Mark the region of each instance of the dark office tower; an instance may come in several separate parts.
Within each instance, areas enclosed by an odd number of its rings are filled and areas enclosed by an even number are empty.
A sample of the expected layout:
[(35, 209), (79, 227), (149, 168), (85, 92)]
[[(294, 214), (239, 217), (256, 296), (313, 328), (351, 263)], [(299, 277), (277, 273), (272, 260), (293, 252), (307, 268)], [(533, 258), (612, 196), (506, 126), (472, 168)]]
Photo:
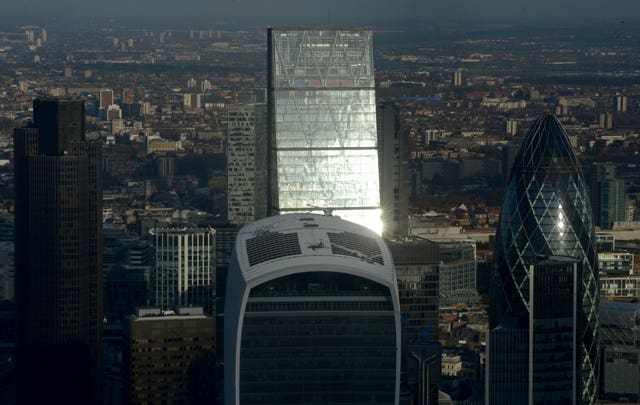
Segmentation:
[[(553, 115), (545, 114), (536, 121), (529, 131), (514, 162), (503, 205), (496, 238), (495, 264), (492, 279), (488, 356), (487, 399), (488, 404), (515, 403), (527, 403), (531, 385), (540, 379), (558, 377), (537, 367), (530, 343), (530, 333), (537, 333), (536, 329), (531, 330), (530, 321), (537, 314), (531, 310), (534, 305), (556, 305), (552, 299), (537, 300), (544, 291), (535, 278), (532, 285), (532, 266), (551, 256), (563, 256), (577, 259), (581, 268), (576, 288), (579, 293), (574, 342), (577, 346), (577, 394), (570, 403), (592, 404), (596, 398), (598, 359), (598, 281), (594, 231), (586, 189), (580, 166), (564, 129)], [(530, 362), (534, 362), (533, 372), (526, 367)], [(566, 351), (563, 355), (572, 356), (572, 351)]]
[(604, 228), (610, 229), (615, 221), (624, 221), (626, 218), (627, 200), (627, 194), (624, 180), (616, 179), (615, 174), (616, 166), (612, 163), (596, 163), (591, 166), (590, 189), (591, 206), (595, 225)]
[(84, 102), (79, 100), (37, 99), (34, 102), (34, 123), (29, 127), (15, 130), (14, 139), (15, 166), (16, 288), (18, 315), (17, 365), (18, 377), (18, 398), (20, 403), (100, 403), (99, 374), (99, 344), (101, 339), (102, 311), (102, 267), (101, 150), (100, 143), (85, 140)]
[(236, 104), (228, 106), (227, 117), (227, 159), (228, 171), (227, 175), (228, 183), (228, 221), (233, 224), (246, 224), (265, 217), (267, 209), (267, 151), (266, 147), (267, 125), (266, 104)]
[(529, 404), (550, 403), (581, 403), (578, 394), (580, 364), (578, 360), (580, 356), (578, 307), (583, 268), (580, 260), (564, 257), (552, 256), (530, 267), (530, 290), (529, 331), (528, 340), (530, 357), (528, 378)]
[(393, 238), (401, 238), (407, 235), (408, 229), (408, 218), (409, 182), (408, 168), (409, 144), (408, 132), (400, 126), (399, 113), (392, 102), (384, 102), (377, 105), (378, 156), (380, 183), (380, 200), (382, 211), (382, 233), (384, 237)]
[(288, 213), (330, 210), (342, 218), (365, 226), (380, 234), (381, 230), (374, 71), (373, 66), (372, 32), (371, 28), (331, 29), (324, 30), (269, 28), (268, 33), (268, 135), (269, 215)]
[(222, 359), (224, 354), (223, 338), (224, 334), (224, 301), (226, 290), (226, 282), (228, 266), (231, 261), (233, 247), (240, 227), (237, 225), (227, 223), (225, 224), (219, 224), (215, 225), (216, 233), (216, 250), (215, 254), (216, 260), (216, 284), (215, 297), (216, 319), (216, 353), (218, 358)]
[(441, 348), (438, 342), (439, 300), (439, 245), (434, 242), (420, 239), (405, 241), (386, 241), (391, 252), (396, 270), (402, 322), (402, 366), (403, 386), (408, 388), (402, 394), (407, 395), (417, 404), (428, 404), (437, 403), (441, 366)]
[(399, 404), (400, 372), (400, 309), (393, 260), (383, 240), (369, 229), (334, 217), (309, 214), (291, 214), (266, 218), (243, 227), (237, 237), (227, 279), (225, 303), (225, 390), (225, 405), (269, 404)]
[(501, 174), (505, 185), (507, 184), (510, 177), (511, 169), (515, 158), (521, 146), (513, 143), (510, 143), (503, 146), (501, 152)]

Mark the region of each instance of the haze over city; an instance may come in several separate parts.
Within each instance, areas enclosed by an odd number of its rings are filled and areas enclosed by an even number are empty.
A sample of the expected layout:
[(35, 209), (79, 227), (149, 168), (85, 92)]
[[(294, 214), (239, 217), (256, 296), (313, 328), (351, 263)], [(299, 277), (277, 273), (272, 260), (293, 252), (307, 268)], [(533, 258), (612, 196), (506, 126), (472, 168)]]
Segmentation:
[(18, 0), (3, 5), (3, 14), (24, 14), (38, 16), (60, 16), (97, 18), (101, 16), (127, 16), (144, 19), (173, 16), (183, 18), (195, 17), (199, 19), (214, 21), (230, 17), (242, 17), (262, 20), (268, 24), (269, 20), (308, 21), (345, 23), (350, 21), (373, 24), (408, 18), (415, 20), (430, 20), (444, 18), (454, 21), (458, 20), (501, 19), (516, 21), (541, 19), (564, 20), (591, 19), (599, 20), (611, 18), (625, 19), (640, 15), (640, 3), (624, 0), (540, 0), (535, 2), (524, 0), (461, 0), (441, 1), (401, 0), (397, 1), (377, 0), (328, 0), (320, 2), (312, 0), (232, 0), (224, 1), (190, 0), (178, 2), (170, 0), (147, 0), (139, 1), (113, 0), (107, 5), (78, 0)]

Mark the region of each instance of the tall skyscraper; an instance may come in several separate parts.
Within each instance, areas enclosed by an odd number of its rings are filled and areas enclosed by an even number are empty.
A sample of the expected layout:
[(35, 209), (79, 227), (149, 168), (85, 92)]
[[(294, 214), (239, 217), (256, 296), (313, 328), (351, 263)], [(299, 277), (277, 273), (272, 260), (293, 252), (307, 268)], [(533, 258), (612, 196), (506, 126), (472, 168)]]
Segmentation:
[[(492, 277), (489, 342), (487, 360), (487, 402), (491, 404), (512, 403), (531, 403), (531, 386), (541, 397), (546, 394), (542, 390), (562, 390), (572, 383), (573, 374), (578, 378), (575, 384), (576, 394), (569, 403), (593, 403), (596, 398), (598, 361), (598, 280), (594, 230), (586, 188), (580, 166), (566, 133), (554, 115), (544, 114), (534, 123), (524, 141), (514, 163), (501, 213), (496, 240), (495, 265)], [(532, 266), (542, 266), (549, 256), (563, 256), (578, 260), (578, 270), (573, 287), (577, 292), (577, 311), (573, 318), (576, 323), (573, 341), (577, 359), (574, 373), (559, 374), (538, 366), (532, 342), (540, 342), (557, 337), (553, 329), (537, 328), (533, 322), (539, 314), (547, 314), (551, 317), (566, 318), (565, 314), (555, 314), (552, 309), (543, 307), (558, 305), (559, 298), (539, 300), (545, 292), (546, 280), (539, 284)], [(537, 383), (549, 378), (557, 380), (557, 385), (542, 386)], [(550, 277), (556, 277), (563, 267), (549, 272)], [(573, 349), (564, 351), (564, 356), (572, 356)]]
[(268, 74), (269, 214), (330, 210), (341, 218), (366, 226), (380, 234), (381, 230), (375, 95), (372, 42), (372, 32), (370, 28), (324, 30), (269, 28), (268, 33)]
[(152, 274), (153, 304), (163, 309), (170, 309), (180, 306), (202, 306), (207, 313), (212, 314), (214, 310), (215, 284), (215, 230), (211, 228), (183, 227), (154, 227), (150, 232), (155, 239), (155, 249), (156, 253), (155, 268)]
[(100, 403), (99, 375), (100, 341), (103, 316), (102, 303), (102, 232), (101, 143), (85, 140), (85, 125), (84, 102), (80, 100), (56, 99), (35, 99), (34, 104), (34, 121), (30, 127), (14, 130), (15, 169), (16, 291), (18, 318), (17, 362), (18, 380), (18, 398), (20, 403)]
[(438, 383), (441, 371), (441, 348), (438, 340), (439, 304), (439, 275), (438, 244), (427, 240), (417, 239), (416, 240), (386, 241), (393, 257), (397, 279), (402, 321), (402, 377), (407, 376), (401, 383), (409, 389), (404, 391), (403, 395), (408, 395), (416, 404), (427, 404), (436, 403), (438, 399)]
[(626, 220), (627, 203), (627, 192), (624, 180), (615, 178), (615, 164), (611, 163), (596, 163), (591, 167), (590, 186), (590, 190), (591, 206), (595, 225), (604, 228), (610, 229), (615, 221), (622, 221)]
[(398, 111), (392, 102), (384, 102), (377, 105), (377, 119), (380, 184), (380, 199), (382, 211), (383, 234), (384, 238), (404, 238), (408, 232), (409, 177), (408, 172), (409, 142), (408, 132), (401, 127)]
[(228, 106), (227, 152), (228, 180), (227, 194), (228, 198), (228, 221), (233, 224), (246, 224), (265, 217), (267, 209), (267, 152), (266, 147), (267, 125), (266, 104), (237, 104)]
[(387, 247), (380, 237), (367, 228), (329, 216), (309, 214), (291, 214), (263, 219), (243, 227), (237, 237), (228, 276), (225, 303), (225, 404), (398, 404), (400, 383), (400, 307), (393, 260)]

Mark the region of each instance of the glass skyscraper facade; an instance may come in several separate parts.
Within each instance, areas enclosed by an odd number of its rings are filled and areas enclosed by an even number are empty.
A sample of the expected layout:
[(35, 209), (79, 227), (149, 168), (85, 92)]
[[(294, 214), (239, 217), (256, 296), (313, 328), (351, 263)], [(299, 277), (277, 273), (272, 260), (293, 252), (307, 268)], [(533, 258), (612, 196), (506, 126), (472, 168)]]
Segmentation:
[(269, 28), (268, 33), (268, 114), (270, 201), (268, 210), (272, 214), (329, 210), (344, 219), (364, 225), (380, 234), (381, 230), (375, 93), (371, 28), (328, 30)]
[(400, 303), (392, 256), (382, 239), (370, 230), (356, 224), (333, 217), (310, 214), (291, 214), (271, 217), (244, 226), (237, 237), (227, 279), (225, 302), (224, 355), (225, 371), (225, 404), (398, 404), (400, 391), (401, 333)]
[(579, 350), (577, 328), (579, 324), (577, 315), (579, 284), (581, 280), (582, 265), (580, 260), (555, 256), (530, 266), (530, 292), (529, 343), (529, 404), (563, 403), (568, 404), (576, 402), (579, 381), (577, 377)]
[[(579, 375), (577, 403), (592, 403), (596, 399), (598, 359), (598, 279), (594, 229), (584, 179), (577, 159), (565, 131), (555, 116), (546, 113), (534, 123), (524, 141), (514, 162), (501, 214), (496, 240), (495, 265), (492, 280), (488, 366), (488, 403), (501, 403), (501, 399), (526, 402), (526, 393), (519, 388), (500, 386), (508, 383), (504, 376), (517, 374), (516, 366), (503, 361), (500, 356), (518, 358), (520, 354), (501, 352), (521, 350), (520, 346), (500, 347), (501, 336), (524, 336), (528, 334), (531, 305), (538, 290), (530, 288), (532, 266), (549, 256), (563, 256), (579, 259), (582, 269), (579, 279), (579, 304), (576, 317), (577, 321), (578, 369)], [(507, 393), (508, 398), (497, 396), (498, 392)]]
[(251, 289), (245, 309), (241, 343), (240, 400), (241, 404), (326, 404), (343, 403), (347, 404), (393, 403), (395, 392), (395, 341), (396, 335), (393, 305), (389, 288), (365, 278), (332, 272), (311, 272), (280, 277)]
[(235, 104), (228, 107), (227, 124), (228, 122), (227, 137), (228, 221), (233, 224), (245, 224), (266, 216), (267, 191), (266, 176), (267, 153), (266, 148), (266, 104)]

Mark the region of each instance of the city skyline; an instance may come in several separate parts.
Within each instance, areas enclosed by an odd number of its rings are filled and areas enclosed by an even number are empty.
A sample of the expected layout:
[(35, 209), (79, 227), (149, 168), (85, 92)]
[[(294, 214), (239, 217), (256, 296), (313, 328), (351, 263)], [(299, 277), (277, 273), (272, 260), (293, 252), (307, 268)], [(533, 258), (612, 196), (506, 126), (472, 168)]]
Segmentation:
[[(640, 235), (640, 172), (637, 167), (640, 150), (640, 90), (637, 85), (640, 29), (628, 20), (612, 19), (581, 26), (579, 22), (528, 25), (432, 20), (434, 24), (413, 21), (372, 27), (375, 101), (387, 114), (376, 114), (381, 185), (394, 217), (388, 244), (396, 267), (402, 331), (401, 358), (401, 403), (436, 398), (475, 402), (484, 397), (487, 350), (489, 276), (495, 237), (502, 208), (510, 166), (531, 122), (545, 112), (554, 111), (577, 157), (585, 173), (585, 191), (600, 190), (595, 201), (574, 197), (569, 203), (585, 202), (603, 215), (593, 243), (597, 252), (599, 284), (593, 284), (604, 301), (640, 300)], [(216, 358), (223, 360), (226, 271), (240, 225), (263, 208), (252, 206), (252, 192), (267, 185), (252, 178), (251, 111), (244, 107), (265, 100), (267, 82), (267, 34), (261, 23), (242, 18), (205, 21), (179, 17), (136, 19), (134, 8), (128, 17), (66, 19), (0, 22), (0, 230), (0, 241), (13, 241), (14, 213), (20, 234), (20, 202), (12, 199), (22, 183), (13, 173), (12, 131), (33, 122), (32, 100), (45, 94), (80, 100), (86, 111), (85, 136), (103, 145), (103, 159), (95, 166), (103, 169), (104, 247), (101, 272), (105, 279), (104, 359), (105, 404), (121, 403), (126, 370), (135, 363), (123, 364), (123, 321), (139, 307), (153, 305), (155, 294), (153, 239), (148, 229), (172, 225), (214, 228), (216, 283)], [(500, 347), (508, 353), (516, 341), (530, 348), (535, 360), (528, 371), (509, 365), (508, 374), (526, 381), (531, 372), (554, 376), (528, 393), (555, 390), (565, 398), (580, 386), (568, 381), (572, 356), (585, 359), (575, 326), (581, 323), (578, 304), (584, 265), (561, 255), (512, 271), (529, 273), (529, 284), (518, 277), (518, 294), (533, 296), (533, 309), (521, 320), (540, 333), (510, 334)], [(609, 346), (601, 351), (600, 399), (634, 401), (640, 351), (631, 344), (633, 336), (613, 336), (621, 328), (633, 331), (626, 310), (615, 304), (608, 309)], [(0, 365), (0, 377), (15, 375), (14, 325), (15, 319), (13, 282), (19, 271), (13, 263), (14, 243), (0, 245)], [(562, 219), (549, 204), (540, 224), (562, 223), (566, 231), (579, 215), (563, 203)], [(283, 284), (269, 282), (261, 292), (304, 285), (295, 277)], [(0, 402), (11, 396), (11, 378), (0, 378)], [(196, 268), (181, 266), (182, 288), (183, 293)], [(168, 322), (163, 344), (181, 346)], [(249, 297), (253, 317), (269, 297)], [(559, 186), (566, 179), (558, 172), (541, 183)], [(314, 27), (336, 22), (319, 12)], [(157, 308), (154, 316), (168, 321), (174, 312)], [(166, 372), (178, 376), (189, 368), (166, 365)], [(549, 346), (548, 333), (555, 334), (556, 324), (563, 329), (554, 336), (559, 345)], [(200, 381), (214, 392), (213, 372)], [(320, 243), (302, 244), (303, 250), (322, 250)], [(306, 219), (305, 231), (319, 231), (314, 222)], [(541, 236), (534, 231), (524, 233), (537, 244)], [(324, 276), (310, 281), (313, 288), (327, 281)], [(176, 253), (160, 247), (164, 261)], [(255, 234), (265, 238), (271, 233), (262, 226)], [(241, 209), (234, 221), (231, 205)], [(531, 201), (547, 201), (543, 192)], [(564, 246), (574, 239), (565, 231)], [(294, 16), (295, 26), (307, 26)], [(183, 265), (193, 255), (181, 255)], [(209, 352), (205, 364), (216, 360)], [(323, 128), (315, 124), (308, 133)], [(152, 388), (154, 396), (165, 392)], [(356, 254), (352, 246), (344, 252)]]

